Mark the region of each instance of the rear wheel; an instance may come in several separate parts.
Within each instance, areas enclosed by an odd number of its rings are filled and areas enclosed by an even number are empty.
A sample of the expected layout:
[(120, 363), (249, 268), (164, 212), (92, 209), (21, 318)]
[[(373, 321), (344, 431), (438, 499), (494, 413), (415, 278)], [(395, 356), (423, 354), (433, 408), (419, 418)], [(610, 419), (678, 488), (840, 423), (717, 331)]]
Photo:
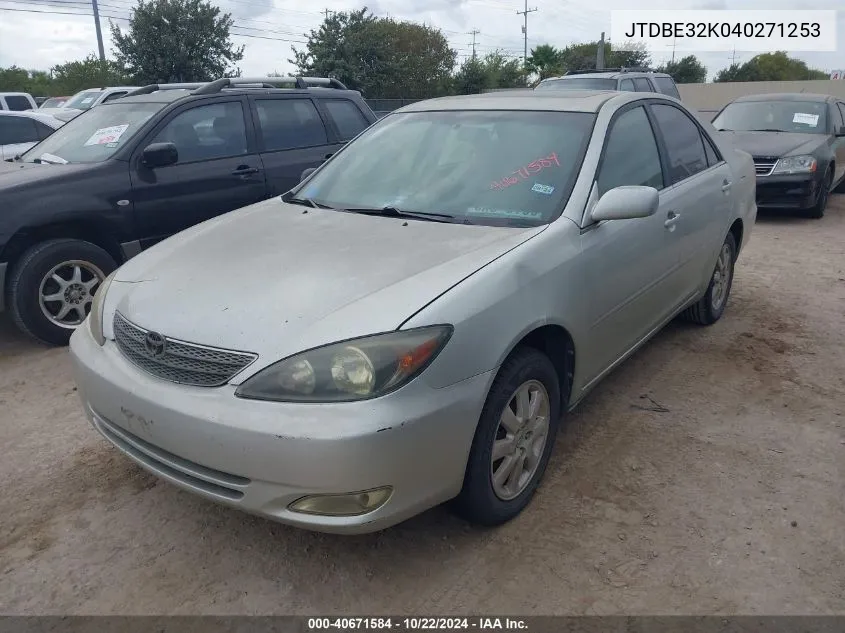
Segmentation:
[(732, 286), (737, 245), (733, 233), (728, 233), (720, 250), (707, 290), (702, 298), (695, 304), (686, 309), (681, 315), (685, 320), (702, 325), (710, 325), (719, 320), (725, 310)]
[(530, 501), (544, 473), (554, 445), (560, 417), (560, 385), (554, 366), (544, 354), (531, 348), (523, 348), (515, 351), (503, 365), (493, 384), (482, 412), (469, 457), (463, 488), (455, 503), (457, 512), (471, 522), (488, 526), (499, 525), (517, 516)]
[(85, 241), (69, 239), (57, 239), (43, 242), (32, 247), (21, 256), (11, 273), (7, 299), (10, 311), (17, 326), (31, 337), (52, 345), (66, 345), (72, 333), (85, 319), (90, 309), (94, 294), (104, 278), (118, 266), (106, 251), (95, 245)]
[(818, 219), (822, 218), (824, 215), (829, 196), (830, 189), (832, 184), (833, 176), (832, 170), (828, 169), (820, 185), (820, 190), (815, 205), (807, 210), (807, 216), (811, 218)]

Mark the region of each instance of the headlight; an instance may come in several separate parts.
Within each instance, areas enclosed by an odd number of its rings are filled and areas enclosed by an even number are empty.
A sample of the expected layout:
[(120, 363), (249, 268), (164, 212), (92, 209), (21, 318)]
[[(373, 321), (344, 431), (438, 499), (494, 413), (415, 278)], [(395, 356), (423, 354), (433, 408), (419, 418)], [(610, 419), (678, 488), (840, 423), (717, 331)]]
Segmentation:
[(104, 300), (111, 282), (115, 276), (117, 270), (111, 274), (100, 284), (95, 293), (88, 318), (89, 328), (93, 337), (101, 347), (105, 343), (105, 338), (103, 334), (103, 312)]
[(779, 159), (772, 172), (774, 174), (788, 174), (811, 173), (816, 171), (817, 167), (817, 162), (814, 157), (807, 155), (787, 157)]
[(370, 336), (332, 344), (295, 355), (272, 365), (248, 380), (237, 389), (236, 395), (244, 398), (292, 402), (338, 402), (363, 400), (384, 395), (399, 388), (421, 373), (435, 358), (451, 336), (452, 327), (443, 325)]

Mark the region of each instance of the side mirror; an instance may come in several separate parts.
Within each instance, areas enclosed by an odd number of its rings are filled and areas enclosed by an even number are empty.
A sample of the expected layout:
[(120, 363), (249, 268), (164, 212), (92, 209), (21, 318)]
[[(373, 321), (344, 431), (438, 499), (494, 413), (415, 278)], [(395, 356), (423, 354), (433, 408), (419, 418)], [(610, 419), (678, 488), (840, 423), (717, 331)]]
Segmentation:
[(314, 167), (310, 168), (308, 168), (304, 170), (301, 174), (300, 182), (302, 182), (310, 176), (317, 169)]
[(839, 126), (837, 130), (835, 132), (835, 136), (838, 137), (845, 137), (845, 126)]
[(178, 152), (174, 143), (170, 142), (164, 142), (160, 143), (153, 143), (149, 145), (143, 150), (142, 157), (142, 164), (150, 169), (168, 166), (174, 164), (178, 161)]
[(644, 186), (620, 186), (608, 191), (598, 200), (591, 213), (591, 219), (596, 222), (607, 220), (631, 219), (648, 217), (656, 213), (659, 205), (659, 193), (655, 188)]

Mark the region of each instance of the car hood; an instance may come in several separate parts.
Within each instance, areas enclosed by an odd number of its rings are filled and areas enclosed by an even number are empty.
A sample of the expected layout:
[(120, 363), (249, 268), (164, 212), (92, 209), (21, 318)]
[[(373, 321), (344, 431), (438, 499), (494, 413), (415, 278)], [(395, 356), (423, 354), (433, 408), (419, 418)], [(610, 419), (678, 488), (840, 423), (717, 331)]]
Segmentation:
[(750, 132), (738, 131), (736, 132), (721, 132), (720, 134), (733, 143), (736, 147), (749, 153), (753, 156), (768, 157), (781, 157), (789, 155), (809, 154), (826, 142), (826, 136), (818, 134), (812, 134), (781, 132)]
[(133, 258), (119, 269), (106, 299), (105, 332), (109, 336), (114, 309), (137, 325), (184, 341), (256, 353), (261, 357), (255, 368), (294, 353), (331, 342), (394, 330), (414, 313), (482, 267), (542, 231), (546, 227), (520, 228), (487, 227), (370, 216), (296, 206), (273, 199), (218, 217), (172, 237)]
[[(73, 181), (80, 173), (90, 170), (94, 164), (74, 164), (60, 165), (1, 161), (0, 166), (0, 195), (13, 191), (19, 188), (23, 188), (32, 193), (31, 187), (33, 183), (60, 178)], [(2, 204), (0, 204), (0, 210), (2, 210)]]

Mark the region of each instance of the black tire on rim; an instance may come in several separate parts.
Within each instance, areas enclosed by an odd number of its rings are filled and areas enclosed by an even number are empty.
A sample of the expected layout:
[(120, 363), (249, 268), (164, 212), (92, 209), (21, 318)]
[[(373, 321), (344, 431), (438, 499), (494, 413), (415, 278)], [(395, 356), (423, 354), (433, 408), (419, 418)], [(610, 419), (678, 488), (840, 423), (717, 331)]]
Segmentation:
[(733, 234), (729, 232), (725, 239), (717, 257), (717, 261), (705, 294), (700, 300), (681, 313), (681, 317), (688, 321), (702, 325), (711, 325), (720, 319), (727, 304), (732, 286), (737, 249), (736, 241)]
[(118, 266), (106, 251), (91, 243), (72, 239), (55, 239), (36, 244), (23, 253), (11, 271), (8, 287), (7, 304), (13, 319), (20, 330), (36, 339), (51, 345), (66, 345), (73, 332), (84, 320), (90, 310), (91, 302), (100, 282)]
[(457, 513), (473, 523), (490, 526), (502, 524), (517, 516), (530, 501), (542, 478), (552, 452), (561, 417), (559, 380), (553, 364), (543, 353), (531, 348), (517, 348), (502, 366), (491, 388), (481, 414), (468, 460), (463, 487), (454, 504)]
[(819, 194), (815, 205), (806, 211), (807, 218), (819, 219), (823, 217), (825, 212), (826, 206), (829, 199), (829, 194), (832, 183), (833, 175), (829, 167), (820, 185)]

